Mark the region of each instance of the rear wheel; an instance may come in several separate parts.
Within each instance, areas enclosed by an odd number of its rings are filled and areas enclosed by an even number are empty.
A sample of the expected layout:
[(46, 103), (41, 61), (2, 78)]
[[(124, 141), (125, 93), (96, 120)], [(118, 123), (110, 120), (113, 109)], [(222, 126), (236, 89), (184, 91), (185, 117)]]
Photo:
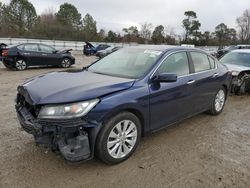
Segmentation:
[(22, 59), (18, 59), (15, 64), (15, 66), (16, 70), (21, 71), (25, 70), (27, 67), (27, 63)]
[(135, 150), (140, 141), (141, 135), (141, 125), (139, 119), (133, 114), (129, 112), (124, 112), (117, 115), (104, 124), (97, 139), (96, 146), (96, 153), (98, 158), (104, 162), (108, 164), (116, 164), (121, 162), (129, 158)]
[(71, 65), (71, 60), (68, 58), (64, 58), (61, 63), (61, 66), (64, 68), (69, 68)]
[(211, 110), (208, 112), (212, 115), (216, 115), (220, 114), (223, 110), (225, 105), (226, 97), (226, 91), (224, 87), (221, 87), (216, 94), (214, 98)]

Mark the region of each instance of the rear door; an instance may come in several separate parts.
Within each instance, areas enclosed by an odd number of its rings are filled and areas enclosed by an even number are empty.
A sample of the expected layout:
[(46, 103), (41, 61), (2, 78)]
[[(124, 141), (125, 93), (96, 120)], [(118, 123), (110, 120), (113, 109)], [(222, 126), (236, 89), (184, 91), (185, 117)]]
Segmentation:
[(47, 45), (39, 44), (39, 52), (41, 56), (40, 61), (40, 65), (58, 65), (60, 64), (62, 60), (60, 54), (56, 53), (55, 49)]
[(177, 82), (169, 83), (164, 83), (154, 82), (149, 84), (150, 96), (150, 103), (151, 129), (156, 130), (166, 126), (170, 124), (181, 120), (190, 115), (190, 110), (192, 107), (192, 77), (190, 74), (190, 68), (187, 54), (184, 50), (183, 52), (178, 52), (173, 54), (169, 56), (164, 60), (155, 74), (166, 73), (175, 73), (178, 77)]
[(37, 44), (25, 44), (22, 51), (20, 51), (20, 55), (23, 56), (26, 60), (27, 61), (28, 65), (39, 65), (39, 61), (40, 55), (39, 49)]
[(213, 99), (216, 93), (220, 86), (219, 75), (215, 61), (215, 60), (206, 54), (205, 53), (193, 51), (194, 52), (189, 52), (193, 66), (194, 70), (193, 79), (194, 80), (193, 84), (194, 94), (193, 103), (193, 107), (194, 113), (197, 113), (208, 109), (211, 107)]

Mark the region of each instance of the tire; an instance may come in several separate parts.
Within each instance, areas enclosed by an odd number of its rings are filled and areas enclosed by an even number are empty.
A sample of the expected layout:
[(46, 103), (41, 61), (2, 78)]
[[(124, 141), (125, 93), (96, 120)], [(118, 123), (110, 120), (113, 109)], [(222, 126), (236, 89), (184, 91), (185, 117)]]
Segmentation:
[(61, 67), (65, 68), (69, 68), (71, 65), (71, 60), (68, 58), (63, 58), (62, 62), (61, 63)]
[(211, 109), (209, 110), (209, 114), (214, 115), (219, 115), (223, 110), (225, 105), (226, 99), (226, 95), (227, 95), (226, 91), (224, 87), (221, 87), (217, 92), (213, 100)]
[[(102, 161), (108, 164), (116, 164), (126, 160), (131, 156), (137, 147), (140, 141), (141, 137), (141, 124), (139, 119), (133, 114), (129, 112), (123, 112), (111, 118), (108, 122), (106, 122), (103, 126), (97, 138), (96, 145), (96, 156)], [(120, 131), (118, 131), (120, 127)]]
[(15, 67), (17, 71), (23, 71), (23, 70), (27, 69), (27, 64), (25, 60), (21, 59), (17, 59), (15, 63)]

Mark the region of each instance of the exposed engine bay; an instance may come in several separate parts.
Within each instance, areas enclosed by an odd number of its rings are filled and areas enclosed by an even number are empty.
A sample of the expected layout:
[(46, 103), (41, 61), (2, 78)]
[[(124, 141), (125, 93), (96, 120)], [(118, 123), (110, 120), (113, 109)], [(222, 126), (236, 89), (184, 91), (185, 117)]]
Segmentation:
[(231, 92), (237, 95), (241, 95), (249, 93), (250, 95), (250, 71), (243, 71), (245, 72), (241, 72), (237, 75), (239, 76), (233, 76), (231, 87)]

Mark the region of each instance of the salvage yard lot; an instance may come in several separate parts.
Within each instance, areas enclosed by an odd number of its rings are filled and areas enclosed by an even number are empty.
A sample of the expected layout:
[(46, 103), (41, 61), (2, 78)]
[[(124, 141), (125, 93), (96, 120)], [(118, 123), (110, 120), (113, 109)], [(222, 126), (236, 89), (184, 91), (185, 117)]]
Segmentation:
[[(163, 130), (143, 139), (134, 155), (126, 161), (118, 165), (112, 166), (105, 165), (97, 160), (79, 164), (68, 164), (60, 157), (51, 152), (36, 146), (32, 137), (20, 129), (16, 116), (14, 106), (14, 101), (16, 93), (16, 87), (26, 79), (30, 77), (48, 72), (63, 70), (58, 68), (32, 68), (22, 72), (10, 71), (0, 65), (0, 176), (0, 187), (75, 187), (79, 188), (84, 187), (187, 187), (250, 187), (250, 96), (230, 96), (227, 102), (225, 109), (221, 115), (214, 117), (206, 114), (202, 114), (184, 121), (181, 123)], [(80, 68), (94, 61), (95, 57), (85, 57), (79, 53), (75, 55), (77, 64), (70, 69)]]

